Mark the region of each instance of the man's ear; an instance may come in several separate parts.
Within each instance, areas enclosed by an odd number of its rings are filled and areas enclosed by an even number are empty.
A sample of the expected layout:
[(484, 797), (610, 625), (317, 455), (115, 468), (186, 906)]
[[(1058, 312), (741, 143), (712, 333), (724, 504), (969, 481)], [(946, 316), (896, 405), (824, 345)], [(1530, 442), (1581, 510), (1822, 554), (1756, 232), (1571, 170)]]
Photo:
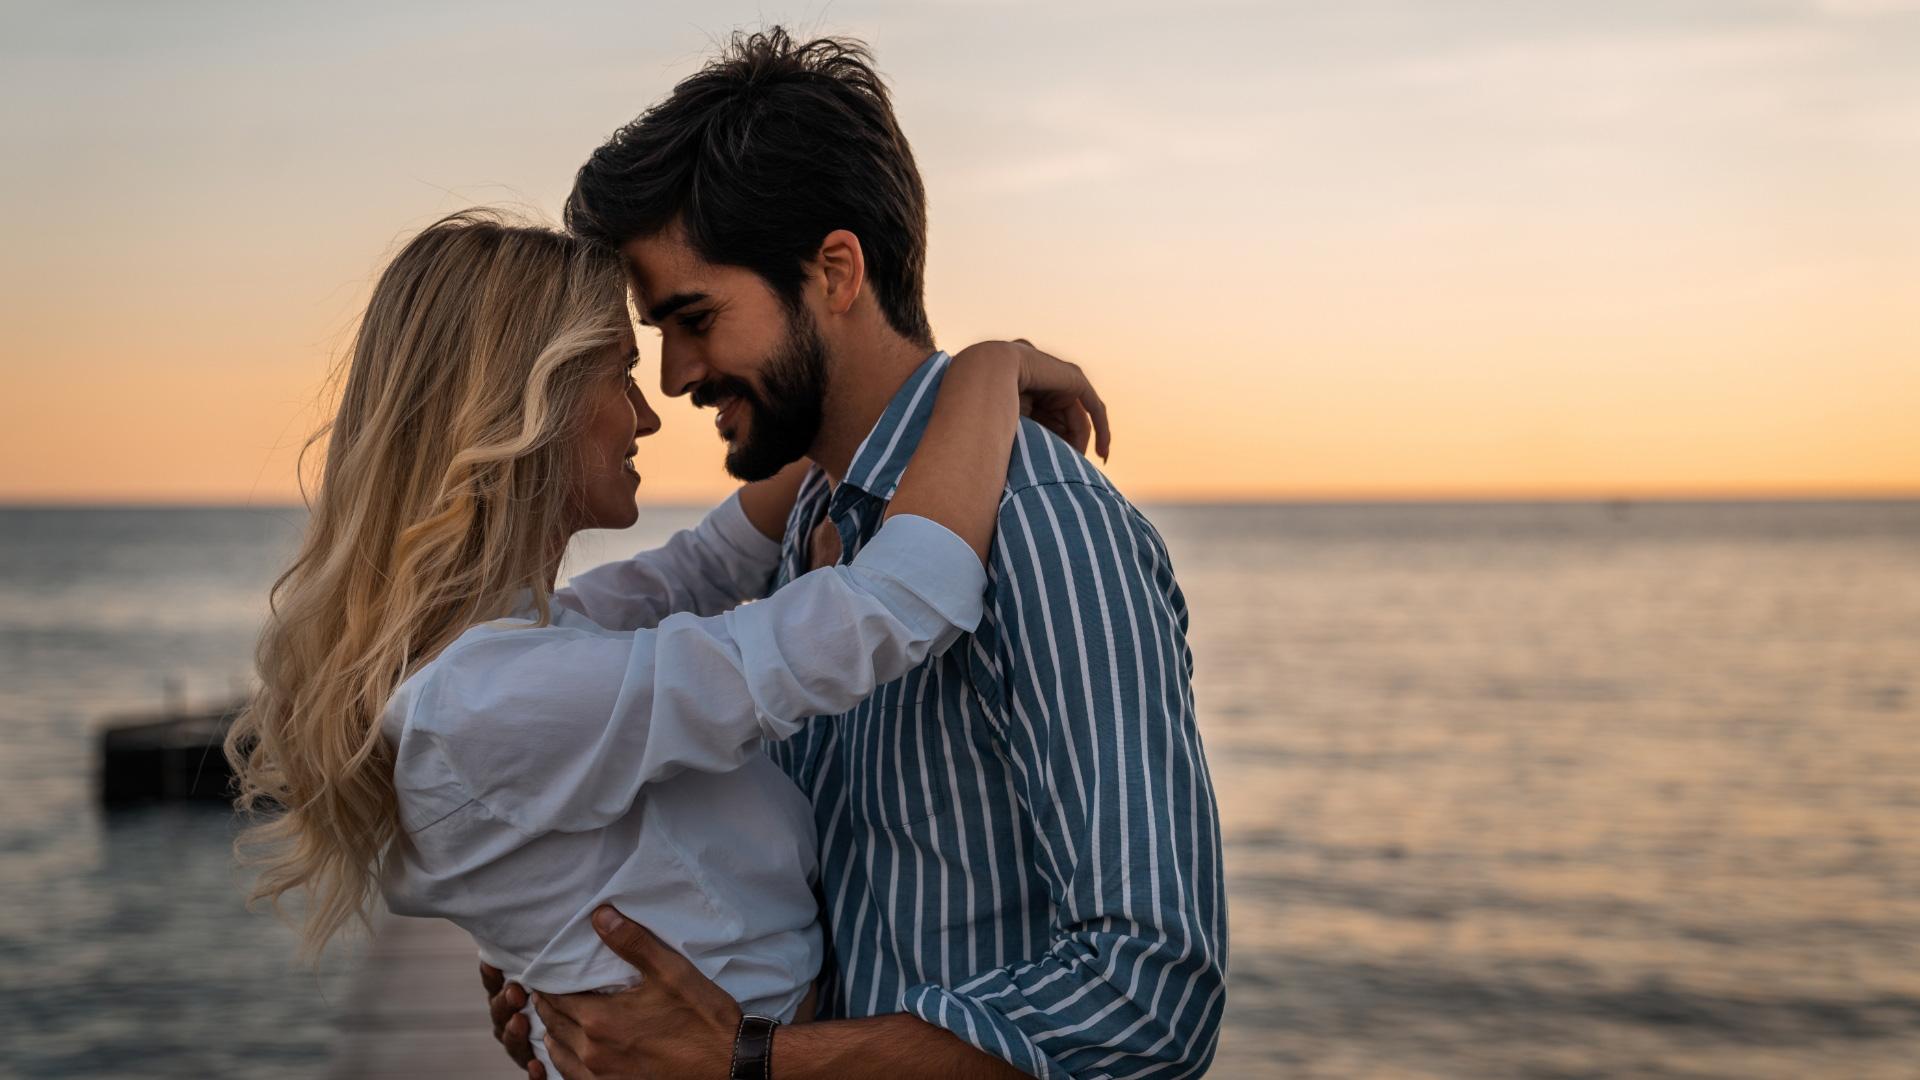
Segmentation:
[(863, 250), (857, 235), (845, 229), (836, 229), (825, 236), (815, 259), (823, 284), (826, 309), (836, 315), (846, 314), (863, 291), (865, 271)]

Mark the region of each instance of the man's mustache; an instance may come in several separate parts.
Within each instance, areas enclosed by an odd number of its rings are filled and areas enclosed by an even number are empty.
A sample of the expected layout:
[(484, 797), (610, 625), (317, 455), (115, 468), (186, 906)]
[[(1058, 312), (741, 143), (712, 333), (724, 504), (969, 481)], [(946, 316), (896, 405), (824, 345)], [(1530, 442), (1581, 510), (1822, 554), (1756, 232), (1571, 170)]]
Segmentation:
[(752, 388), (743, 380), (733, 377), (721, 377), (701, 383), (692, 391), (691, 400), (697, 407), (711, 407), (730, 397), (739, 398), (757, 407), (760, 403)]

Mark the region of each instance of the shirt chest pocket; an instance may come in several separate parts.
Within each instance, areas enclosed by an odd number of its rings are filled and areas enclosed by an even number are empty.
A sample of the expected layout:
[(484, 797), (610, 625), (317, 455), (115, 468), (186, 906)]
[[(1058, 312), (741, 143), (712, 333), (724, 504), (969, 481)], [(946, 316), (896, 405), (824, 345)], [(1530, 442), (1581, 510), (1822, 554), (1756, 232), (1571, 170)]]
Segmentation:
[(949, 759), (958, 748), (950, 746), (951, 736), (943, 734), (943, 710), (937, 696), (930, 694), (917, 702), (885, 705), (885, 695), (880, 694), (847, 717), (839, 744), (843, 774), (848, 777), (847, 812), (857, 825), (875, 829), (904, 829), (936, 819), (949, 808)]

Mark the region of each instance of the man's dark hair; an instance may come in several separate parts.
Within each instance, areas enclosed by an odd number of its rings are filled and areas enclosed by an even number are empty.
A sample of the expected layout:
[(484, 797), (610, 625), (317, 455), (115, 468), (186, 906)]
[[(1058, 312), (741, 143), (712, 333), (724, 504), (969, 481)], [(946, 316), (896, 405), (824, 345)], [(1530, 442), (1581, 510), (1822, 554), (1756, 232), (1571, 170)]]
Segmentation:
[(931, 349), (933, 336), (923, 307), (926, 230), (925, 193), (911, 153), (867, 48), (857, 41), (827, 37), (796, 44), (782, 27), (735, 35), (723, 53), (677, 85), (669, 97), (614, 134), (579, 170), (564, 215), (571, 231), (611, 247), (658, 233), (680, 218), (694, 250), (708, 262), (744, 267), (761, 275), (790, 306), (797, 304), (804, 265), (816, 255), (827, 232), (848, 229), (860, 239), (868, 280), (890, 326), (909, 340)]

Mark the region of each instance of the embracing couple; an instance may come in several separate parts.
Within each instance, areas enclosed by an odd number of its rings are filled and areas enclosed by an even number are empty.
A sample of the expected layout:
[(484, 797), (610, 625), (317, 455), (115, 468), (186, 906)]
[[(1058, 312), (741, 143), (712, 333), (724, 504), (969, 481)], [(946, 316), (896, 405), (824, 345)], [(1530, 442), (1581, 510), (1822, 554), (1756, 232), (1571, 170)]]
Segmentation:
[[(246, 805), (275, 812), (257, 830), (260, 896), (303, 892), (306, 944), (315, 949), (382, 898), (396, 914), (450, 918), (476, 939), (498, 1036), (532, 1077), (1187, 1077), (1212, 1061), (1224, 1000), (1226, 917), (1216, 806), (1195, 722), (1185, 603), (1156, 530), (1082, 455), (1107, 447), (1105, 409), (1080, 370), (1016, 341), (938, 352), (924, 308), (924, 187), (865, 50), (845, 41), (795, 42), (779, 30), (742, 37), (593, 154), (579, 172), (561, 233), (467, 211), (426, 228), (383, 270), (357, 333), (304, 548), (280, 583), (259, 655), (262, 690), (231, 736)], [(633, 311), (661, 336), (661, 390), (713, 408), (740, 491), (664, 546), (553, 585), (571, 535), (635, 522), (636, 443), (659, 425), (636, 383)]]

